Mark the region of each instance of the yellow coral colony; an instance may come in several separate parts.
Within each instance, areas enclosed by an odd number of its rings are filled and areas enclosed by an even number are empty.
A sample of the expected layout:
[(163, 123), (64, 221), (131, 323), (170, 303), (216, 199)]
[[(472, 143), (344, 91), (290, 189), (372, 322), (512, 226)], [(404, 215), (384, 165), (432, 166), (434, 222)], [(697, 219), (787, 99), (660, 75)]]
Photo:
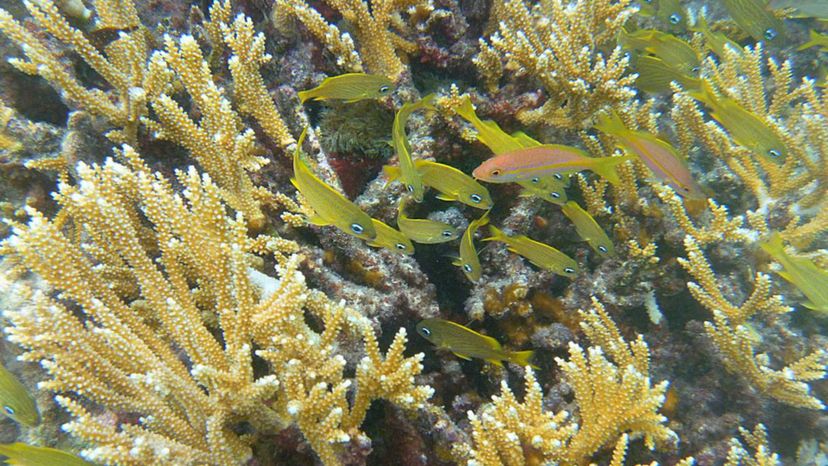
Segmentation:
[[(79, 245), (65, 236), (54, 223), (31, 208), (29, 225), (15, 224), (12, 237), (3, 242), (0, 252), (21, 270), (31, 270), (44, 279), (61, 297), (60, 301), (38, 290), (28, 306), (7, 314), (13, 324), (8, 330), (11, 340), (25, 348), (23, 359), (40, 363), (50, 376), (39, 388), (59, 394), (54, 399), (73, 416), (63, 429), (89, 443), (84, 456), (99, 463), (136, 464), (247, 464), (256, 435), (235, 434), (233, 426), (245, 420), (260, 434), (275, 433), (295, 423), (325, 464), (339, 464), (336, 451), (354, 435), (360, 435), (359, 426), (371, 401), (382, 398), (408, 409), (420, 408), (431, 394), (430, 388), (413, 384), (423, 355), (404, 358), (405, 334), (402, 330), (383, 358), (366, 318), (306, 287), (302, 274), (296, 270), (301, 257), (278, 253), (278, 280), (252, 269), (249, 251), (258, 242), (249, 239), (242, 214), (227, 218), (218, 186), (194, 169), (177, 175), (184, 195), (173, 194), (169, 181), (148, 171), (131, 148), (125, 147), (122, 156), (131, 163), (129, 167), (109, 160), (101, 166), (78, 165), (78, 186), (61, 183), (56, 198), (84, 240)], [(364, 335), (366, 358), (358, 365), (354, 401), (350, 405), (347, 396), (351, 381), (343, 377), (344, 358), (337, 353), (337, 340), (346, 324)], [(138, 420), (112, 423), (92, 414), (92, 405), (114, 412), (137, 413)], [(253, 377), (253, 347), (262, 348), (256, 352), (270, 364), (269, 374)], [(321, 322), (324, 330), (318, 333), (306, 324), (305, 312)]]
[(518, 117), (525, 124), (543, 124), (576, 129), (589, 127), (596, 112), (609, 107), (623, 107), (634, 95), (634, 75), (625, 74), (628, 61), (618, 46), (607, 56), (598, 51), (601, 46), (614, 45), (617, 33), (635, 11), (629, 0), (614, 2), (607, 0), (585, 0), (573, 3), (561, 0), (543, 1), (529, 7), (523, 0), (506, 0), (497, 10), (499, 29), (487, 43), (481, 39), (481, 52), (475, 61), (488, 84), (495, 83), (502, 72), (502, 66), (519, 76), (526, 76), (539, 80), (546, 92), (547, 100), (540, 108), (519, 112)]
[(322, 16), (304, 0), (278, 0), (273, 8), (274, 20), (278, 22), (284, 20), (286, 16), (293, 16), (299, 19), (316, 38), (336, 57), (337, 65), (347, 71), (381, 74), (395, 80), (406, 70), (403, 61), (406, 54), (416, 51), (416, 44), (403, 37), (408, 27), (401, 13), (409, 8), (432, 9), (430, 1), (424, 0), (376, 0), (371, 2), (360, 0), (325, 0), (327, 4), (338, 11), (350, 24), (359, 47), (359, 53), (349, 32), (341, 32), (337, 26), (328, 24)]
[(711, 202), (714, 217), (710, 228), (697, 229), (684, 211), (681, 201), (672, 193), (662, 190), (657, 192), (668, 205), (686, 234), (687, 258), (679, 261), (694, 279), (688, 286), (694, 297), (714, 314), (714, 320), (705, 324), (707, 333), (721, 354), (724, 365), (730, 371), (740, 375), (756, 390), (787, 404), (821, 410), (824, 403), (811, 395), (807, 382), (824, 377), (828, 354), (823, 348), (801, 355), (799, 359), (786, 361), (786, 367), (775, 370), (767, 357), (755, 352), (756, 340), (746, 326), (751, 319), (766, 318), (791, 310), (779, 295), (773, 295), (773, 287), (789, 289), (785, 283), (761, 272), (755, 274), (752, 294), (740, 305), (730, 302), (720, 290), (719, 281), (701, 249), (705, 246), (725, 239), (759, 251), (757, 240), (770, 234), (769, 219), (773, 217), (787, 219), (780, 232), (782, 237), (803, 252), (828, 228), (828, 146), (828, 105), (812, 81), (806, 79), (796, 87), (792, 85), (791, 64), (766, 60), (772, 86), (768, 86), (763, 74), (761, 45), (750, 49), (725, 48), (719, 63), (710, 58), (704, 62), (709, 80), (715, 89), (733, 99), (758, 116), (785, 144), (789, 153), (783, 164), (772, 162), (734, 141), (726, 131), (714, 122), (706, 121), (697, 103), (687, 94), (677, 88), (672, 114), (683, 150), (692, 151), (696, 141), (725, 164), (754, 195), (759, 208), (728, 220), (727, 211)]
[(492, 403), (483, 407), (480, 413), (469, 412), (473, 433), (474, 446), (461, 445), (456, 448), (455, 455), (468, 458), (469, 464), (488, 466), (551, 463), (562, 464), (586, 464), (594, 453), (607, 446), (616, 446), (616, 454), (622, 457), (626, 447), (626, 433), (636, 437), (643, 436), (647, 446), (653, 448), (656, 443), (674, 443), (677, 439), (676, 434), (664, 425), (666, 418), (657, 412), (664, 401), (667, 381), (651, 387), (649, 375), (649, 351), (641, 336), (631, 343), (625, 341), (602, 305), (593, 297), (593, 309), (579, 312), (582, 319), (581, 327), (594, 345), (586, 350), (574, 343), (570, 343), (570, 360), (556, 359), (574, 393), (579, 412), (573, 417), (565, 411), (555, 413), (544, 411), (541, 404), (542, 392), (531, 368), (526, 368), (526, 393), (524, 403), (519, 403), (507, 385), (503, 382), (500, 396), (495, 396)]

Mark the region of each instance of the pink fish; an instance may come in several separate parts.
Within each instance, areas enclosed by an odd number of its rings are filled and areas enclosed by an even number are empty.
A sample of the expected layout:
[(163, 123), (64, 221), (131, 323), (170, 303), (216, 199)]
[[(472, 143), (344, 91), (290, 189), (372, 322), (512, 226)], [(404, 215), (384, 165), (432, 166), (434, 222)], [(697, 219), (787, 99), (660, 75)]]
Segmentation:
[(473, 171), (473, 176), (478, 179), (493, 183), (518, 182), (551, 176), (555, 173), (591, 170), (614, 184), (620, 182), (615, 168), (617, 165), (631, 159), (631, 156), (594, 158), (587, 155), (585, 151), (569, 146), (548, 144), (529, 147), (504, 153), (491, 158), (484, 162)]
[(596, 124), (596, 128), (609, 135), (616, 137), (620, 146), (638, 156), (643, 163), (651, 170), (655, 177), (669, 185), (680, 195), (689, 199), (705, 199), (706, 196), (691, 174), (686, 162), (669, 143), (649, 133), (641, 131), (634, 131), (627, 128), (617, 114), (613, 112), (610, 116), (604, 118)]

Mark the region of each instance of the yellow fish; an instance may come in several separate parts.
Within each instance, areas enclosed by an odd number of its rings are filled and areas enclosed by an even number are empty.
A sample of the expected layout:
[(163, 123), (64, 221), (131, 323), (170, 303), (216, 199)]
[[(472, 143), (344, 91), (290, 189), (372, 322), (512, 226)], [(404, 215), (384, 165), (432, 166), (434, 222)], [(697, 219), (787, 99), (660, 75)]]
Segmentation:
[(693, 97), (701, 101), (712, 110), (711, 116), (724, 127), (737, 143), (774, 162), (781, 163), (787, 156), (787, 148), (783, 142), (760, 117), (747, 110), (734, 100), (728, 97), (715, 95), (708, 81), (703, 81), (703, 85), (698, 89), (687, 93)]
[(613, 112), (608, 116), (602, 117), (595, 127), (601, 131), (616, 138), (621, 147), (636, 154), (657, 178), (665, 182), (683, 197), (693, 199), (702, 199), (706, 198), (701, 188), (694, 179), (685, 161), (668, 142), (664, 141), (649, 133), (642, 131), (634, 131), (627, 128), (617, 113)]
[(371, 217), (337, 191), (317, 177), (310, 169), (301, 158), (300, 149), (308, 128), (304, 129), (300, 137), (293, 160), (294, 177), (290, 180), (315, 212), (315, 216), (308, 219), (310, 223), (320, 226), (332, 225), (344, 232), (364, 240), (372, 240), (377, 236)]
[(565, 188), (568, 183), (568, 177), (560, 173), (556, 173), (551, 176), (543, 177), (534, 177), (528, 180), (518, 181), (517, 183), (525, 189), (520, 195), (522, 197), (538, 197), (548, 202), (560, 205), (567, 203), (568, 197)]
[(614, 248), (613, 244), (603, 229), (598, 224), (592, 216), (582, 208), (575, 201), (569, 201), (562, 207), (562, 211), (570, 220), (575, 226), (578, 234), (583, 240), (587, 241), (592, 248), (601, 255), (608, 256), (614, 255)]
[(715, 32), (711, 30), (704, 15), (700, 14), (697, 19), (697, 24), (692, 30), (696, 32), (700, 32), (704, 36), (705, 42), (705, 46), (711, 50), (720, 57), (723, 56), (725, 47), (730, 47), (737, 51), (741, 49), (741, 45), (730, 39), (724, 34), (720, 32)]
[(782, 20), (776, 17), (773, 13), (767, 6), (767, 0), (722, 0), (725, 8), (733, 19), (741, 29), (752, 37), (755, 41), (765, 41), (779, 43), (784, 35), (784, 24)]
[[(456, 168), (441, 163), (417, 159), (414, 163), (415, 169), (421, 174), (423, 183), (440, 192), (436, 198), (447, 201), (457, 201), (473, 207), (488, 210), (493, 204), (491, 197), (487, 189), (472, 178)], [(385, 166), (383, 170), (386, 176), (392, 181), (399, 178), (401, 174), (399, 167), (391, 166)]]
[(828, 51), (828, 34), (823, 34), (819, 33), (812, 29), (811, 28), (810, 32), (810, 40), (801, 46), (797, 48), (797, 51), (801, 51), (813, 47), (819, 47), (822, 52)]
[(476, 138), (490, 149), (495, 154), (499, 154), (516, 150), (523, 148), (526, 141), (531, 139), (523, 133), (521, 139), (515, 138), (504, 131), (493, 121), (489, 120), (483, 121), (476, 114), (470, 99), (466, 96), (459, 107), (455, 109), (456, 113), (471, 124), (477, 132)]
[(0, 404), (5, 415), (20, 423), (30, 427), (36, 426), (40, 421), (40, 417), (34, 400), (25, 387), (20, 383), (18, 379), (0, 363)]
[(397, 225), (400, 231), (408, 238), (415, 242), (425, 244), (435, 244), (447, 242), (457, 239), (460, 235), (458, 229), (448, 223), (427, 219), (413, 219), (406, 216), (404, 210), (404, 204), (402, 201), (398, 210)]
[(383, 222), (372, 218), (372, 223), (377, 236), (374, 239), (367, 242), (368, 245), (375, 247), (384, 248), (398, 254), (410, 255), (414, 253), (414, 247), (408, 237), (399, 231), (389, 226)]
[(320, 85), (312, 89), (298, 92), (299, 99), (304, 103), (308, 100), (344, 100), (350, 103), (366, 99), (375, 99), (388, 96), (394, 89), (394, 82), (385, 76), (360, 73), (349, 73), (324, 79)]
[(530, 363), (534, 354), (533, 350), (512, 352), (504, 350), (499, 342), (493, 338), (479, 333), (464, 326), (447, 320), (439, 319), (425, 319), (418, 323), (416, 329), (418, 334), (439, 348), (448, 350), (460, 358), (468, 360), (472, 358), (482, 359), (498, 366), (502, 366), (501, 361), (506, 361), (523, 366), (537, 367)]
[(557, 249), (548, 245), (531, 239), (523, 235), (508, 236), (496, 227), (489, 226), (492, 236), (482, 240), (485, 241), (496, 241), (501, 242), (507, 245), (508, 250), (527, 259), (533, 264), (542, 269), (551, 271), (556, 274), (572, 278), (579, 272), (579, 268), (576, 262), (571, 258)]
[(700, 61), (698, 54), (688, 43), (672, 34), (650, 29), (642, 29), (632, 32), (622, 29), (618, 40), (625, 48), (643, 51), (653, 54), (671, 68), (682, 73), (693, 74), (698, 72)]
[(60, 450), (52, 448), (35, 446), (17, 442), (12, 444), (0, 444), (0, 455), (5, 456), (4, 462), (9, 465), (30, 466), (93, 466), (92, 464), (73, 454)]
[(598, 174), (614, 184), (620, 182), (615, 167), (619, 164), (631, 159), (631, 156), (592, 158), (585, 151), (570, 146), (550, 144), (539, 145), (497, 155), (485, 161), (473, 171), (473, 177), (492, 183), (502, 183), (524, 181), (553, 175), (557, 173), (566, 173), (584, 170), (590, 170)]
[(671, 84), (673, 81), (677, 82), (685, 89), (696, 89), (700, 87), (700, 81), (698, 78), (680, 71), (676, 68), (671, 66), (658, 57), (646, 55), (643, 55), (637, 58), (634, 68), (638, 75), (636, 79), (636, 87), (646, 92), (656, 94), (671, 92)]
[(821, 269), (810, 259), (803, 257), (790, 255), (785, 251), (782, 237), (778, 232), (774, 232), (768, 239), (760, 243), (760, 247), (782, 266), (784, 270), (775, 272), (794, 285), (808, 300), (802, 304), (807, 308), (823, 313), (828, 313), (828, 271)]
[(462, 237), (459, 249), (460, 257), (452, 263), (462, 268), (463, 272), (470, 281), (475, 282), (481, 277), (482, 271), (477, 252), (474, 245), (474, 236), (477, 230), (489, 222), (487, 211), (483, 216), (473, 221), (469, 224)]
[(408, 192), (410, 192), (416, 202), (421, 202), (423, 198), (424, 186), (421, 173), (416, 168), (411, 153), (411, 148), (406, 136), (405, 127), (409, 116), (415, 111), (421, 109), (434, 109), (432, 102), (435, 98), (435, 94), (429, 94), (418, 101), (413, 103), (406, 103), (396, 112), (392, 127), (392, 143), (399, 160), (401, 179)]

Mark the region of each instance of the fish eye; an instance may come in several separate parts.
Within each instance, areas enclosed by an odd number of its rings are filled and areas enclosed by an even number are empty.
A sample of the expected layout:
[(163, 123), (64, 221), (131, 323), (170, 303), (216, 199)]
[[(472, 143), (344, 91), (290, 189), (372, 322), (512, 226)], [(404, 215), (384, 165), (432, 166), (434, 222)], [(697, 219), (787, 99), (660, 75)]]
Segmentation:
[(766, 40), (770, 41), (777, 37), (777, 33), (773, 28), (769, 28), (765, 30), (763, 35)]
[(564, 267), (564, 272), (568, 274), (574, 274), (575, 272), (575, 270), (574, 269), (570, 267), (566, 267), (565, 269)]
[(558, 180), (562, 180), (563, 178), (563, 177), (560, 173), (557, 173), (553, 174), (553, 177)]
[(389, 86), (385, 85), (384, 85), (379, 88), (379, 92), (382, 94), (389, 92), (390, 88)]
[(676, 25), (680, 23), (682, 18), (678, 13), (674, 13), (670, 15), (668, 19), (671, 24)]
[(471, 201), (475, 203), (479, 203), (482, 201), (482, 197), (480, 195), (476, 194), (471, 194), (470, 197)]
[(412, 193), (414, 192), (414, 186), (410, 184), (406, 186), (407, 190)]
[(531, 182), (535, 184), (539, 183), (540, 179), (537, 177), (535, 177), (531, 179)]
[(423, 336), (427, 336), (425, 337), (431, 336), (431, 332), (428, 328), (424, 327), (423, 326), (420, 330)]
[(3, 406), (3, 409), (7, 415), (12, 416), (13, 416), (16, 414), (14, 409), (12, 407), (5, 405), (7, 406)]
[(607, 253), (608, 251), (608, 250), (605, 246), (601, 245), (602, 246), (598, 246), (598, 250), (603, 253)]
[(395, 246), (398, 250), (405, 250), (407, 249), (405, 245), (401, 243), (396, 243)]
[(472, 273), (473, 269), (471, 265), (469, 264), (464, 264), (463, 266), (463, 270), (467, 273)]
[(352, 231), (357, 234), (362, 234), (364, 231), (364, 227), (357, 223), (352, 223), (351, 226), (350, 225)]
[(693, 66), (691, 70), (692, 73), (696, 73), (700, 71), (700, 67), (698, 66)]
[(454, 232), (450, 230), (445, 230), (442, 232), (442, 236), (446, 238), (450, 238), (454, 236)]
[(552, 198), (559, 199), (561, 197), (559, 193), (555, 192), (551, 192), (550, 195)]
[(502, 172), (498, 169), (495, 169), (491, 171), (491, 176), (495, 176), (495, 177), (500, 175), (501, 173)]
[(768, 152), (769, 156), (773, 158), (777, 158), (777, 157), (781, 156), (781, 152), (775, 149), (770, 149)]

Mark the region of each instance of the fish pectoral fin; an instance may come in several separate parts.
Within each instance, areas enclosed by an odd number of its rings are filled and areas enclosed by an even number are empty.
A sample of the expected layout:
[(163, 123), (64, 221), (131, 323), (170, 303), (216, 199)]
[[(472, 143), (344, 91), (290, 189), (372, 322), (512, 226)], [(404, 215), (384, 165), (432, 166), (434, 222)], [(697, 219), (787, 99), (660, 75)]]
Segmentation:
[(471, 357), (468, 356), (457, 352), (452, 352), (454, 355), (462, 359), (467, 360), (471, 360)]
[(447, 194), (442, 193), (435, 196), (437, 197), (435, 198), (445, 201), (454, 201), (458, 199), (456, 198), (458, 197)]

